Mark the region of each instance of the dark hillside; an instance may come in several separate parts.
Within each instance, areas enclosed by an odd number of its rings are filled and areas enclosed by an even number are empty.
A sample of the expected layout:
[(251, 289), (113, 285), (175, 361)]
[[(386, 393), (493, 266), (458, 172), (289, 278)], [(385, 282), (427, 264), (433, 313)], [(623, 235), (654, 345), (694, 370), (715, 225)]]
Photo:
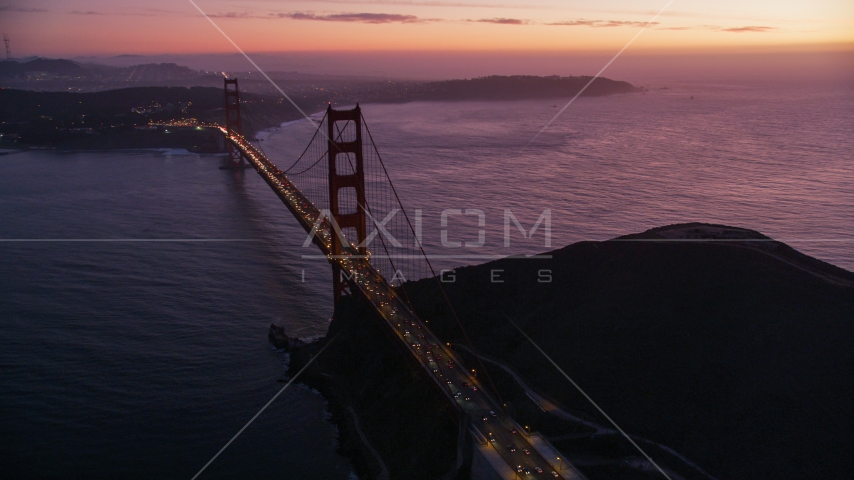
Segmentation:
[(458, 467), (457, 446), (459, 419), (444, 397), (406, 355), (408, 355), (386, 331), (367, 303), (360, 298), (344, 297), (338, 306), (327, 337), (318, 342), (292, 348), (288, 374), (292, 376), (301, 369), (318, 348), (331, 339), (335, 340), (304, 373), (300, 380), (321, 391), (330, 402), (332, 420), (338, 427), (341, 453), (351, 458), (358, 473), (364, 478), (378, 478), (386, 471), (391, 479), (419, 479), (456, 478)]
[[(563, 77), (555, 76), (548, 77), (528, 76), (489, 76), (478, 78), (432, 82), (422, 85), (424, 99), (435, 100), (462, 100), (483, 99), (506, 100), (534, 98), (569, 98), (577, 94), (594, 77), (586, 76)], [(624, 93), (634, 93), (643, 90), (625, 82), (599, 77), (583, 92), (581, 96), (600, 96)]]
[[(11, 146), (45, 146), (57, 148), (104, 148), (177, 147), (182, 143), (192, 146), (196, 139), (175, 143), (170, 138), (147, 135), (133, 130), (153, 122), (166, 122), (175, 120), (194, 119), (200, 122), (220, 124), (224, 122), (224, 100), (222, 87), (133, 87), (121, 89), (82, 93), (73, 92), (44, 92), (0, 88), (0, 133), (4, 144)], [(242, 94), (241, 100), (244, 133), (249, 135), (301, 116), (291, 105), (276, 97), (254, 94)], [(320, 99), (301, 99), (301, 105), (306, 109), (319, 109)]]
[(4, 61), (0, 61), (0, 78), (25, 74), (33, 72), (43, 72), (58, 75), (74, 75), (79, 73), (84, 69), (77, 63), (69, 60), (38, 58), (24, 63), (8, 60)]
[[(90, 149), (183, 147), (199, 151), (212, 151), (216, 149), (209, 138), (195, 138), (190, 131), (185, 139), (177, 140), (165, 136), (132, 131), (153, 122), (179, 122), (183, 124), (224, 123), (224, 98), (222, 87), (196, 86), (140, 86), (97, 91), (65, 91), (76, 87), (51, 88), (45, 82), (61, 81), (45, 79), (40, 74), (20, 84), (12, 83), (16, 88), (0, 88), (0, 147), (44, 147), (68, 149)], [(329, 85), (316, 80), (284, 83), (294, 102), (304, 111), (311, 113), (322, 111), (329, 102), (335, 105), (352, 105), (359, 102), (390, 102), (468, 100), (510, 100), (528, 98), (569, 98), (579, 92), (592, 77), (491, 76), (472, 79), (437, 82), (345, 81), (337, 80)], [(287, 121), (301, 119), (302, 115), (277, 92), (273, 95), (246, 92), (244, 80), (241, 95), (243, 133), (250, 136)], [(82, 82), (94, 82), (104, 87), (113, 82), (91, 73), (92, 66), (78, 76), (80, 65), (66, 60), (37, 59), (23, 64), (14, 61), (0, 62), (0, 77), (28, 74), (26, 68), (43, 68), (57, 75), (61, 72)], [(138, 82), (170, 82), (185, 83), (197, 73), (173, 64), (131, 66), (121, 77)], [(588, 97), (641, 91), (627, 82), (597, 78), (583, 94)], [(216, 82), (222, 83), (221, 77), (215, 77)], [(38, 90), (18, 89), (19, 86)], [(204, 83), (211, 84), (208, 75)]]
[[(150, 120), (165, 120), (192, 117), (202, 121), (222, 123), (224, 101), (222, 88), (210, 87), (134, 87), (121, 89), (87, 93), (43, 92), (8, 89), (0, 89), (0, 119), (7, 123), (34, 123), (47, 120), (55, 123), (59, 126), (89, 126), (95, 128), (102, 124), (109, 125), (145, 125)], [(273, 114), (284, 115), (294, 108), (289, 105), (283, 106), (281, 101), (274, 97), (245, 93), (241, 99), (246, 103), (244, 115)]]
[[(788, 247), (749, 230), (696, 224), (666, 227), (608, 242), (583, 242), (555, 251), (551, 260), (507, 259), (457, 270), (457, 282), (444, 285), (478, 352), (518, 373), (531, 388), (569, 414), (610, 429), (607, 423), (504, 317), (511, 317), (629, 433), (671, 448), (715, 477), (730, 479), (848, 478), (854, 467), (854, 407), (854, 274), (801, 254)], [(629, 478), (625, 465), (638, 455), (624, 439), (609, 435), (590, 436), (591, 428), (541, 412), (506, 371), (486, 363), (504, 397), (511, 399), (518, 418), (547, 435), (592, 478)], [(441, 299), (433, 279), (407, 285), (416, 308), (442, 339), (464, 346), (466, 342)], [(649, 443), (638, 440), (659, 460), (686, 478), (705, 478), (702, 474)], [(553, 283), (537, 283), (539, 269), (552, 270)], [(504, 283), (489, 283), (491, 269), (501, 269)]]

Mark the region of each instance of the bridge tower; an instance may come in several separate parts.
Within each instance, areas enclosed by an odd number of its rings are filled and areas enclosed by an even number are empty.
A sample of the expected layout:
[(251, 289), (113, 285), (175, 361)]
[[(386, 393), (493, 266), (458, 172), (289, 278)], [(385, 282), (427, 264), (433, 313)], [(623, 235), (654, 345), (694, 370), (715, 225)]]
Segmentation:
[[(237, 78), (231, 79), (225, 77), (224, 82), (226, 125), (227, 131), (242, 135), (240, 104), (238, 82)], [(226, 168), (244, 168), (248, 165), (243, 158), (241, 152), (230, 142), (226, 142), (229, 155), (229, 161)]]
[[(359, 255), (367, 255), (367, 249), (364, 244), (367, 230), (364, 172), (362, 142), (361, 113), (358, 105), (352, 110), (335, 110), (329, 105), (327, 111), (328, 171), (329, 202), (332, 219), (347, 237), (348, 241), (357, 245), (356, 250)], [(348, 289), (348, 283), (341, 268), (333, 262), (333, 291), (335, 304)], [(342, 244), (338, 235), (333, 233), (331, 255), (341, 255), (347, 246)], [(344, 125), (335, 125), (339, 121)], [(354, 122), (350, 126), (347, 122)]]

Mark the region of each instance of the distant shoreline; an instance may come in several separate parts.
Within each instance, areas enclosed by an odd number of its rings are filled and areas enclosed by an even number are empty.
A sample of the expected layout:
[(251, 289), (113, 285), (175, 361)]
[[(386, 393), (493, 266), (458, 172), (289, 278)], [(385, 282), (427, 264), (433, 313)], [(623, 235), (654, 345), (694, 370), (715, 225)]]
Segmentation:
[[(135, 148), (185, 148), (193, 152), (212, 153), (224, 151), (224, 144), (199, 133), (186, 132), (168, 136), (141, 132), (148, 124), (178, 122), (188, 125), (222, 123), (224, 118), (223, 93), (220, 87), (134, 87), (88, 93), (35, 91), (0, 88), (0, 147), (16, 148), (37, 147), (64, 150), (105, 150)], [(354, 85), (338, 85), (331, 88), (301, 86), (303, 93), (291, 96), (301, 110), (322, 113), (325, 105), (386, 104), (402, 104), (416, 101), (427, 102), (548, 100), (561, 101), (579, 94), (592, 97), (643, 92), (644, 89), (623, 81), (589, 77), (490, 76), (464, 80), (419, 83), (383, 82)], [(283, 123), (302, 119), (302, 114), (294, 110), (284, 98), (242, 91), (243, 133), (251, 137), (271, 128), (280, 128)]]

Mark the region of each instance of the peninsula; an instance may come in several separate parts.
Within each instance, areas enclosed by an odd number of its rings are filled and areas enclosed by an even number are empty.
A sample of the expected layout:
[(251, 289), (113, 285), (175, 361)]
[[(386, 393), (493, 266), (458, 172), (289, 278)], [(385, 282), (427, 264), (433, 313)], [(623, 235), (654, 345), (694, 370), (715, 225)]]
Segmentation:
[[(850, 398), (854, 398), (854, 380), (838, 373), (854, 369), (854, 274), (805, 255), (754, 231), (718, 225), (682, 223), (602, 242), (580, 242), (549, 253), (550, 259), (527, 260), (514, 257), (456, 270), (456, 282), (443, 285), (473, 344), (468, 344), (445, 303), (434, 278), (403, 284), (415, 308), (442, 340), (448, 342), (468, 366), (480, 365), (473, 355), (478, 354), (514, 418), (549, 439), (589, 479), (650, 478), (652, 467), (510, 322), (516, 323), (675, 479), (842, 478), (853, 468)], [(467, 462), (460, 421), (417, 368), (406, 361), (365, 302), (347, 297), (338, 307), (326, 339), (292, 348), (289, 375), (295, 374), (320, 346), (337, 335), (348, 340), (334, 342), (300, 379), (321, 391), (330, 401), (333, 421), (340, 427), (340, 449), (352, 457), (360, 473), (372, 479), (387, 470), (393, 478), (459, 478)], [(554, 282), (536, 282), (538, 269), (551, 268)], [(505, 283), (486, 282), (492, 269), (504, 270)]]
[[(223, 93), (221, 87), (199, 86), (136, 86), (111, 90), (80, 92), (22, 90), (19, 86), (38, 87), (42, 84), (21, 81), (18, 73), (27, 71), (23, 65), (0, 69), (0, 86), (6, 71), (6, 82), (19, 88), (0, 88), (0, 147), (14, 148), (99, 149), (132, 148), (183, 148), (198, 152), (220, 152), (225, 148), (214, 132), (195, 127), (224, 122)], [(601, 78), (583, 77), (490, 76), (471, 79), (434, 82), (388, 81), (316, 77), (284, 80), (286, 91), (294, 92), (291, 98), (303, 111), (310, 113), (322, 111), (329, 102), (334, 106), (360, 103), (396, 103), (418, 101), (511, 100), (542, 98), (568, 99), (581, 92), (584, 97), (634, 93), (643, 90), (626, 82)], [(251, 137), (261, 131), (303, 117), (289, 101), (266, 90), (258, 91), (258, 81), (248, 82), (251, 89), (241, 93), (245, 133)], [(210, 76), (171, 67), (165, 72), (177, 75), (183, 72), (189, 76), (171, 80), (182, 84), (203, 80), (210, 85)], [(59, 64), (64, 69), (79, 73), (88, 70), (65, 61)], [(148, 127), (153, 123), (173, 123), (179, 126), (169, 130)], [(54, 63), (38, 60), (39, 68), (59, 68)], [(66, 77), (51, 77), (55, 83)]]

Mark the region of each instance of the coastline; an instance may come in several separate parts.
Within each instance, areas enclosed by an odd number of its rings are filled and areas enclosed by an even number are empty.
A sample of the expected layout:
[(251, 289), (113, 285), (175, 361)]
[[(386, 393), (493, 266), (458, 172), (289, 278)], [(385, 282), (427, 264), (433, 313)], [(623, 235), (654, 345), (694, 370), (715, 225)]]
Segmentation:
[[(553, 251), (555, 272), (564, 264), (573, 266), (571, 275), (558, 275), (558, 285), (544, 286), (521, 281), (487, 286), (477, 280), (491, 267), (518, 272), (528, 267), (523, 260), (508, 258), (456, 270), (460, 282), (445, 286), (480, 355), (488, 357), (487, 367), (513, 416), (555, 443), (565, 456), (592, 480), (642, 474), (650, 464), (622, 446), (622, 437), (613, 433), (569, 387), (556, 384), (546, 362), (522, 347), (517, 333), (499, 320), (505, 310), (557, 355), (559, 364), (574, 366), (579, 379), (608, 410), (623, 419), (621, 426), (670, 471), (684, 478), (749, 478), (733, 473), (746, 466), (742, 460), (720, 464), (713, 459), (751, 450), (753, 444), (738, 436), (739, 428), (756, 428), (727, 421), (727, 429), (718, 432), (714, 427), (745, 402), (763, 401), (770, 412), (785, 411), (788, 402), (816, 402), (816, 398), (788, 399), (776, 392), (787, 385), (775, 377), (752, 378), (776, 360), (774, 355), (753, 357), (772, 346), (762, 339), (770, 334), (808, 366), (818, 361), (844, 365), (854, 360), (841, 345), (813, 349), (825, 337), (800, 332), (804, 329), (826, 330), (854, 311), (854, 273), (817, 260), (757, 232), (735, 227), (694, 223), (665, 226), (600, 242), (581, 242)], [(345, 297), (338, 307), (326, 338), (293, 347), (288, 373), (292, 376), (328, 339), (346, 337), (313, 363), (300, 380), (320, 392), (329, 404), (332, 422), (338, 426), (340, 448), (363, 478), (382, 478), (383, 464), (392, 478), (456, 478), (468, 466), (462, 419), (453, 414), (411, 363), (402, 360), (394, 339), (385, 333), (370, 307), (360, 297)], [(404, 284), (418, 314), (429, 318), (436, 334), (453, 347), (466, 365), (477, 362), (443, 305), (433, 281), (426, 279)], [(708, 353), (679, 355), (677, 364), (668, 359), (673, 338), (687, 350), (725, 349), (713, 357), (731, 383), (763, 384), (764, 393), (743, 400), (708, 372)], [(671, 424), (692, 412), (702, 412), (713, 424), (698, 423), (698, 434), (714, 449), (702, 448), (674, 433)], [(421, 444), (423, 436), (449, 448), (442, 458), (416, 460), (406, 448)], [(634, 352), (650, 362), (649, 372), (632, 367), (629, 379), (601, 374), (627, 368), (621, 352)], [(730, 393), (718, 404), (703, 403), (696, 393), (723, 389)], [(509, 301), (527, 312), (533, 303), (542, 307), (531, 319), (498, 307)], [(789, 467), (765, 457), (754, 459), (783, 479)], [(693, 378), (689, 385), (659, 386), (666, 373)], [(816, 369), (783, 361), (783, 368), (795, 379)], [(823, 449), (790, 437), (781, 449)], [(418, 416), (440, 415), (445, 420), (415, 427)], [(787, 426), (803, 432), (801, 438), (810, 438), (811, 422)], [(602, 296), (625, 298), (611, 306), (594, 301)], [(416, 472), (429, 466), (445, 473), (419, 476)], [(783, 424), (772, 419), (764, 425), (771, 434)], [(748, 297), (753, 307), (737, 315), (745, 301)], [(854, 382), (844, 382), (833, 388), (854, 389)], [(827, 403), (823, 408), (839, 411), (842, 405)], [(680, 238), (699, 241), (676, 243), (666, 241)], [(837, 459), (831, 468), (841, 468), (846, 463)], [(681, 299), (674, 312), (671, 297)], [(413, 398), (412, 388), (423, 389)], [(623, 306), (634, 313), (624, 316)]]
[[(166, 124), (201, 125), (221, 122), (224, 114), (221, 101), (222, 90), (210, 87), (198, 88), (145, 87), (110, 90), (91, 93), (47, 92), (13, 89), (0, 89), (0, 115), (6, 120), (0, 132), (0, 145), (42, 147), (65, 150), (104, 150), (128, 148), (184, 148), (197, 153), (225, 151), (224, 145), (213, 146), (216, 141), (183, 134), (183, 139), (140, 133), (150, 129), (146, 124)], [(346, 108), (359, 104), (397, 104), (415, 102), (507, 101), (543, 99), (562, 101), (579, 92), (586, 98), (645, 92), (644, 88), (602, 77), (591, 83), (586, 83), (591, 77), (491, 76), (465, 80), (453, 80), (420, 84), (403, 94), (394, 90), (395, 86), (382, 86), (364, 91), (330, 92), (322, 98), (317, 95), (296, 97), (303, 111), (315, 111), (310, 116), (321, 114), (327, 104)], [(241, 96), (244, 135), (252, 139), (270, 129), (285, 127), (292, 122), (303, 120), (302, 113), (295, 111), (280, 97), (243, 92)], [(179, 127), (170, 127), (177, 133)]]

